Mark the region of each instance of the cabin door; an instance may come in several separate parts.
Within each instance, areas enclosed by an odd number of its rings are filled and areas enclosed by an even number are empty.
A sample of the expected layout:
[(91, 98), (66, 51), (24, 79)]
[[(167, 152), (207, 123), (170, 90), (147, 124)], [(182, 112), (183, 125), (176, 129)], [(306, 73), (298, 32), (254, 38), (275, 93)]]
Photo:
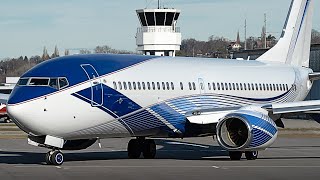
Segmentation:
[(84, 71), (86, 74), (90, 82), (91, 86), (91, 105), (94, 107), (102, 106), (103, 102), (103, 87), (101, 81), (101, 79), (99, 79), (99, 75), (95, 68), (90, 64), (82, 64), (81, 66)]

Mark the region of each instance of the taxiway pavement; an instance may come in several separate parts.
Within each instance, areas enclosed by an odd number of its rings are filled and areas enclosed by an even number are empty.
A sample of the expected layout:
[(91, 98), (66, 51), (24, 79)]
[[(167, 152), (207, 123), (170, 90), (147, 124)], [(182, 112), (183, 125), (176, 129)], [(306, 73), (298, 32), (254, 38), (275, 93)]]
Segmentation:
[(227, 152), (220, 148), (215, 140), (214, 142), (211, 136), (203, 138), (156, 140), (157, 146), (157, 152), (156, 159), (127, 159), (127, 154), (126, 149), (129, 138), (121, 139), (112, 139), (102, 140), (102, 149), (96, 144), (86, 150), (78, 151), (64, 151), (65, 159), (65, 163), (60, 167), (44, 165), (44, 157), (47, 150), (27, 145), (26, 139), (0, 139), (0, 179), (22, 179), (26, 180), (30, 179), (74, 179), (78, 180), (99, 179), (150, 179), (154, 180), (163, 179), (183, 180), (188, 179), (265, 179), (319, 179), (320, 177), (320, 138), (288, 138), (280, 137), (270, 149), (260, 152), (258, 160), (252, 161), (248, 161), (244, 159), (240, 161), (230, 161)]

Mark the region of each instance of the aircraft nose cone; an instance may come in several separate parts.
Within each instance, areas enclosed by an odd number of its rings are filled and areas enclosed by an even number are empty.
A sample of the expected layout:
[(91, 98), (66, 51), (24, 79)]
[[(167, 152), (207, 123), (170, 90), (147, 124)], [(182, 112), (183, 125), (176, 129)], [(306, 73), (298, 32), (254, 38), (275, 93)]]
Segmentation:
[(17, 105), (12, 105), (8, 104), (7, 107), (7, 112), (10, 117), (12, 120), (20, 129), (29, 134), (30, 133), (30, 129), (26, 126), (26, 122), (25, 124), (22, 117), (23, 117), (23, 110)]

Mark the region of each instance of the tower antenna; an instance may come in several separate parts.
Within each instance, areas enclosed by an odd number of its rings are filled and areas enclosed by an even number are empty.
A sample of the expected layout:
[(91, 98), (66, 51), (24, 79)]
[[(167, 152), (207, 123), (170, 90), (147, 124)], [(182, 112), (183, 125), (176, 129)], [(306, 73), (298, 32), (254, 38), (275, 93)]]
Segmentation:
[(158, 0), (158, 9), (160, 9), (160, 0)]
[(246, 47), (244, 47), (246, 51), (247, 49), (247, 19), (245, 19), (245, 27), (244, 25), (245, 33), (245, 42), (244, 46)]

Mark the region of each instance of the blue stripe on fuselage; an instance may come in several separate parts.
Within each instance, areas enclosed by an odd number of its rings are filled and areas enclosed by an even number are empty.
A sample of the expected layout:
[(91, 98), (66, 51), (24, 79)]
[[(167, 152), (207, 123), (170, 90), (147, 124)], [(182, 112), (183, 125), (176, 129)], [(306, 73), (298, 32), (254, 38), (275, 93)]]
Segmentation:
[[(104, 108), (114, 113), (117, 117), (121, 117), (130, 113), (138, 110), (142, 108), (141, 106), (140, 106), (129, 98), (117, 91), (105, 85), (102, 85), (103, 89), (103, 93), (104, 99), (102, 106), (102, 108)], [(89, 87), (73, 94), (72, 95), (79, 98), (80, 97), (76, 94), (80, 95), (88, 100), (92, 100), (91, 94), (91, 87)], [(99, 94), (94, 94), (94, 96), (99, 96)], [(91, 103), (90, 101), (86, 101), (86, 102)], [(95, 102), (93, 103), (97, 104), (99, 103)], [(99, 86), (101, 85), (97, 85), (95, 86)], [(93, 90), (95, 87), (94, 85)]]

